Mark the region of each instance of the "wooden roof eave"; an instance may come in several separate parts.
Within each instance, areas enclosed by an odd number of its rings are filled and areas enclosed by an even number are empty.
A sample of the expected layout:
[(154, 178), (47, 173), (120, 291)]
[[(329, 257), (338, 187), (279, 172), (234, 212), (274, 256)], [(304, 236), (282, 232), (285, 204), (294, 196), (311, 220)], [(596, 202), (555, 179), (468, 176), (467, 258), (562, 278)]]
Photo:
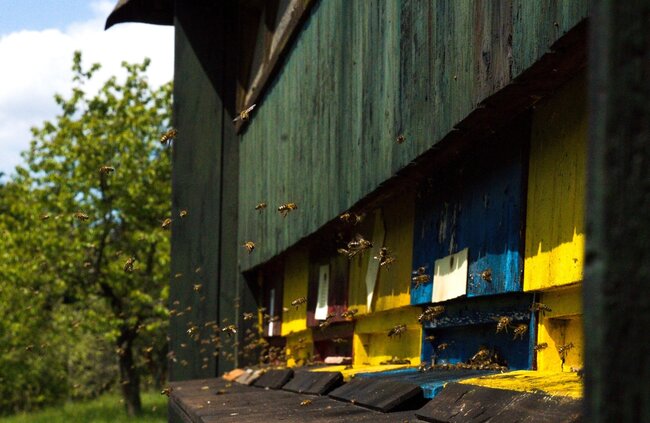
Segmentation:
[(161, 25), (173, 25), (174, 9), (173, 0), (118, 0), (116, 6), (107, 18), (105, 25), (105, 30), (116, 24), (130, 22), (136, 22)]

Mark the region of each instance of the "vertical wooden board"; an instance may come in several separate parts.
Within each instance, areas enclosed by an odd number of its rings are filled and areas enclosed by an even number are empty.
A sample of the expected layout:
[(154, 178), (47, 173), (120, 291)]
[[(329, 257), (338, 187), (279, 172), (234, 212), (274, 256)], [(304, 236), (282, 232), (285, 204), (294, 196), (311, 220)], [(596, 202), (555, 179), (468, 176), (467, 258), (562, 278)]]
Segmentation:
[[(537, 352), (536, 357), (538, 370), (561, 371), (570, 371), (571, 367), (578, 368), (583, 367), (584, 341), (582, 311), (582, 285), (541, 293), (540, 301), (547, 305), (552, 311), (540, 314), (537, 333), (537, 344), (547, 343), (548, 347)], [(566, 354), (564, 366), (562, 366), (561, 358), (558, 352), (557, 347), (570, 343), (574, 345)]]
[(401, 307), (410, 304), (410, 283), (413, 245), (414, 197), (412, 193), (407, 193), (385, 204), (383, 208), (383, 214), (386, 230), (384, 246), (389, 249), (390, 254), (397, 260), (388, 267), (380, 268), (379, 276), (375, 290), (375, 297), (374, 311), (383, 311)]
[[(520, 275), (521, 269), (521, 236), (523, 221), (523, 194), (522, 185), (524, 164), (522, 163), (527, 134), (525, 122), (510, 128), (507, 136), (514, 138), (511, 143), (486, 151), (478, 151), (477, 157), (469, 157), (467, 163), (453, 169), (444, 176), (434, 175), (429, 186), (423, 186), (416, 201), (414, 240), (413, 269), (424, 266), (431, 277), (435, 260), (464, 249), (469, 248), (469, 270), (467, 296), (476, 296), (519, 291), (521, 287)], [(432, 284), (428, 283), (411, 289), (411, 304), (421, 304), (430, 302), (432, 297)], [(488, 273), (489, 278), (480, 276)]]
[[(203, 327), (203, 323), (217, 320), (219, 316), (220, 246), (222, 210), (222, 145), (224, 105), (221, 98), (223, 87), (221, 77), (224, 73), (224, 34), (220, 31), (207, 33), (209, 28), (223, 28), (224, 11), (218, 6), (197, 7), (189, 5), (177, 5), (175, 24), (175, 74), (188, 76), (174, 82), (174, 125), (180, 133), (173, 144), (172, 197), (172, 212), (175, 216), (181, 209), (188, 209), (189, 215), (182, 221), (182, 227), (173, 224), (171, 248), (171, 275), (181, 273), (183, 277), (171, 279), (169, 302), (179, 300), (178, 310), (186, 310), (183, 315), (170, 318), (170, 351), (174, 352), (176, 359), (170, 363), (170, 381), (213, 376), (216, 372), (217, 361), (212, 357), (213, 347), (209, 345), (202, 353), (197, 343), (192, 341), (187, 333), (189, 322), (200, 327), (200, 338), (207, 338), (210, 329)], [(202, 283), (201, 296), (192, 290), (192, 284)], [(208, 358), (207, 367), (203, 367), (203, 358)], [(180, 348), (183, 342), (189, 348)]]
[(283, 310), (282, 317), (282, 336), (301, 331), (306, 330), (307, 305), (306, 303), (295, 306), (290, 305), (293, 301), (301, 297), (307, 297), (308, 293), (309, 263), (309, 255), (307, 251), (299, 249), (294, 249), (288, 253), (285, 260), (284, 275), (284, 282), (282, 306), (288, 308), (288, 312)]
[[(349, 2), (342, 0), (333, 0), (315, 4), (249, 123), (242, 134), (241, 186), (246, 186), (241, 201), (250, 205), (264, 196), (275, 207), (283, 202), (296, 201), (302, 209), (289, 220), (271, 219), (272, 213), (260, 220), (252, 213), (243, 214), (245, 221), (240, 223), (240, 233), (262, 241), (257, 255), (240, 255), (244, 271), (275, 256), (355, 203), (444, 137), (486, 97), (492, 94), (540, 57), (554, 40), (581, 20), (587, 1), (579, 0), (574, 8), (555, 1), (525, 3), (521, 2), (421, 1), (386, 2), (380, 1)], [(545, 29), (546, 20), (530, 18), (543, 16), (551, 5), (562, 30), (555, 34), (555, 27)], [(400, 146), (393, 141), (398, 134), (404, 134), (408, 141)]]
[(529, 170), (526, 226), (524, 290), (542, 289), (579, 282), (583, 279), (584, 233), (587, 120), (586, 105), (585, 76), (581, 75), (569, 83), (543, 104), (536, 108), (533, 115)]

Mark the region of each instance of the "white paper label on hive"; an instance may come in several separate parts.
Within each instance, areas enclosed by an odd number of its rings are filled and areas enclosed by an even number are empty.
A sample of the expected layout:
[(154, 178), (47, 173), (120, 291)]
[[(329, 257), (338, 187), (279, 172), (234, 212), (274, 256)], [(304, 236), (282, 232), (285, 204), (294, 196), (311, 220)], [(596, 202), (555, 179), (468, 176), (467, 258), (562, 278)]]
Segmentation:
[(468, 261), (468, 249), (466, 248), (459, 252), (435, 261), (435, 269), (433, 283), (433, 289), (432, 302), (437, 302), (444, 301), (466, 295), (467, 289)]
[(319, 277), (318, 292), (317, 303), (314, 316), (315, 320), (325, 320), (328, 314), (328, 301), (329, 279), (329, 265), (321, 265), (319, 269)]
[[(270, 296), (269, 313), (270, 317), (275, 315), (275, 290), (273, 287), (270, 291)], [(269, 323), (268, 328), (268, 336), (273, 336), (274, 325), (274, 321), (272, 319)]]

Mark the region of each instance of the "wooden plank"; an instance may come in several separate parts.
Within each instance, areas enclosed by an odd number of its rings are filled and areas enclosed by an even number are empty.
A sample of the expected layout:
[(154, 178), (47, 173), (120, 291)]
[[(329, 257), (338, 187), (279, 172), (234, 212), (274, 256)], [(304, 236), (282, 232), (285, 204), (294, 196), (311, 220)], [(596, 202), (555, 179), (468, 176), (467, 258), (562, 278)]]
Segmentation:
[(388, 412), (396, 408), (407, 409), (410, 407), (418, 408), (423, 400), (421, 388), (417, 384), (400, 382), (389, 380), (384, 380), (379, 378), (357, 379), (333, 391), (328, 395), (332, 398), (348, 402), (384, 412)]
[(319, 372), (297, 371), (289, 382), (283, 386), (283, 390), (300, 393), (316, 395), (323, 395), (342, 384), (343, 380), (343, 375), (339, 372)]
[(580, 401), (565, 397), (556, 397), (545, 395), (488, 388), (454, 383), (450, 383), (432, 400), (415, 413), (418, 418), (425, 421), (442, 423), (461, 422), (466, 423), (492, 421), (511, 423), (524, 421), (529, 422), (563, 422), (570, 423), (582, 421), (582, 405)]
[[(367, 196), (435, 145), (437, 153), (443, 142), (466, 117), (482, 124), (462, 133), (479, 139), (513, 113), (490, 109), (479, 112), (498, 118), (487, 125), (478, 116), (470, 117), (479, 104), (519, 77), (548, 51), (554, 42), (586, 16), (587, 2), (582, 0), (562, 8), (556, 0), (525, 5), (520, 1), (495, 4), (466, 1), (414, 2), (388, 3), (376, 1), (353, 3), (341, 0), (317, 3), (288, 54), (285, 61), (241, 137), (240, 185), (248, 187), (242, 201), (240, 234), (263, 241), (255, 254), (247, 256), (240, 252), (242, 269), (247, 270), (268, 260), (310, 234)], [(269, 213), (262, 223), (245, 211), (263, 197), (274, 207), (288, 201), (299, 202), (299, 211), (283, 220)], [(508, 91), (518, 96), (498, 104), (510, 112), (512, 103), (519, 112), (534, 103), (526, 91)], [(545, 18), (540, 19), (547, 10), (545, 4), (555, 4), (553, 14), (559, 22), (559, 30)], [(557, 81), (555, 75), (538, 79), (547, 92)], [(394, 141), (401, 133), (408, 141), (399, 145)], [(568, 76), (561, 71), (558, 80)], [(413, 181), (402, 180), (404, 187)]]
[[(650, 421), (650, 393), (644, 380), (650, 373), (650, 360), (645, 359), (650, 353), (650, 315), (648, 311), (650, 260), (648, 245), (650, 236), (650, 194), (648, 170), (650, 166), (650, 128), (647, 123), (650, 113), (649, 60), (650, 32), (648, 28), (649, 2), (617, 2), (609, 0), (593, 1), (594, 16), (589, 51), (589, 136), (587, 170), (587, 180), (585, 276), (583, 295), (586, 339), (585, 388), (586, 411), (585, 422), (616, 422)], [(612, 349), (612, 345), (626, 346), (620, 350)]]
[[(528, 141), (528, 123), (525, 116), (503, 132), (495, 135), (495, 139), (484, 143), (458, 161), (449, 164), (443, 169), (435, 169), (421, 189), (416, 204), (413, 269), (424, 266), (430, 276), (436, 260), (468, 248), (469, 270), (467, 281), (467, 296), (476, 296), (521, 291), (521, 252), (525, 204), (523, 179), (525, 167), (524, 155)], [(426, 283), (410, 290), (412, 304), (431, 302), (433, 283)], [(496, 138), (509, 141), (497, 144)]]
[(262, 374), (253, 384), (253, 386), (257, 387), (275, 389), (281, 389), (293, 376), (295, 372), (291, 369), (282, 369), (280, 370), (269, 370)]

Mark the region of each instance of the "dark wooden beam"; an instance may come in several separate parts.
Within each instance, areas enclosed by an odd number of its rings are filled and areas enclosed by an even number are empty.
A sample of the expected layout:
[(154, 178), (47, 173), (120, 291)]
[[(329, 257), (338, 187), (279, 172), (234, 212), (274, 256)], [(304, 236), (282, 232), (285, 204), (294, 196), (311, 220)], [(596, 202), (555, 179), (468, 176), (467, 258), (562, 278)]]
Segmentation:
[(590, 125), (588, 162), (587, 237), (585, 264), (584, 298), (586, 379), (585, 390), (586, 422), (635, 422), (650, 421), (650, 389), (647, 382), (650, 377), (650, 88), (650, 1), (634, 1), (594, 0), (589, 50), (589, 91)]

